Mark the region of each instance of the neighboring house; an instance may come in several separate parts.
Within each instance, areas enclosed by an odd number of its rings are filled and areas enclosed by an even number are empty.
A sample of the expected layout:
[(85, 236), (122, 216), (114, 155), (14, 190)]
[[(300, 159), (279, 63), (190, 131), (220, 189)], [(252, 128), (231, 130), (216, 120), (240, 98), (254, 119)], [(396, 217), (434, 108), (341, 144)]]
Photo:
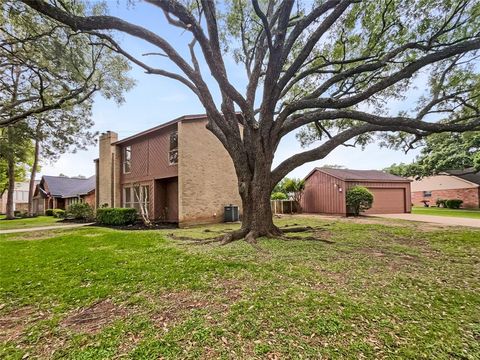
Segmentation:
[(78, 177), (56, 176), (43, 176), (35, 190), (33, 204), (34, 212), (38, 214), (42, 214), (48, 209), (66, 209), (69, 205), (80, 202), (84, 202), (87, 203), (93, 207), (95, 207), (95, 175), (88, 178)]
[(111, 131), (101, 134), (99, 144), (99, 157), (96, 161), (97, 187), (97, 207), (107, 206), (112, 207), (133, 207), (139, 210), (141, 201), (148, 210), (149, 219), (170, 222), (178, 222), (180, 226), (201, 223), (223, 222), (225, 206), (231, 204), (240, 206), (241, 202), (238, 190), (237, 179), (232, 160), (221, 143), (211, 132), (206, 129), (207, 118), (204, 114), (184, 116), (119, 141), (116, 133)]
[(320, 213), (342, 215), (347, 215), (348, 211), (346, 204), (345, 194), (348, 189), (357, 185), (366, 187), (373, 193), (374, 199), (372, 208), (366, 211), (366, 213), (374, 214), (389, 213), (408, 213), (411, 211), (410, 192), (410, 180), (380, 171), (374, 170), (356, 170), (324, 168), (316, 168), (305, 177), (305, 188), (302, 200), (302, 210), (307, 213)]
[(462, 207), (469, 208), (480, 208), (480, 172), (472, 173), (470, 169), (463, 171), (449, 171), (435, 176), (427, 177), (412, 182), (412, 203), (415, 205), (424, 205), (423, 201), (428, 201), (430, 205), (435, 205), (437, 199), (459, 199), (463, 200)]
[[(29, 183), (27, 180), (22, 182), (15, 182), (15, 188), (13, 196), (14, 206), (14, 211), (28, 211), (28, 203)], [(6, 213), (6, 207), (7, 201), (8, 191), (5, 191), (1, 197), (0, 195), (0, 213)]]

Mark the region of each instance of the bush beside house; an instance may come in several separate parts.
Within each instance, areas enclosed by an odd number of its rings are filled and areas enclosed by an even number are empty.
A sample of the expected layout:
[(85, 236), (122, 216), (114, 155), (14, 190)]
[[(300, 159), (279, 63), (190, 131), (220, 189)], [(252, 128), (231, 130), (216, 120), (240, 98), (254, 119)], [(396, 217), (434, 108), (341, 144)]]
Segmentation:
[(133, 224), (137, 219), (137, 211), (132, 208), (101, 208), (97, 209), (96, 216), (96, 220), (99, 224), (104, 225), (108, 225), (119, 226)]
[(354, 186), (347, 191), (346, 198), (346, 203), (348, 208), (350, 208), (354, 215), (357, 216), (362, 212), (367, 210), (371, 208), (373, 203), (374, 198), (372, 193), (365, 187), (361, 186)]
[(72, 218), (76, 220), (79, 220), (90, 221), (95, 219), (95, 216), (93, 208), (88, 204), (86, 203), (77, 203), (69, 206), (66, 215), (67, 218)]
[(459, 209), (463, 203), (463, 200), (459, 199), (437, 199), (436, 202), (436, 206), (439, 207), (453, 209)]
[(65, 210), (61, 209), (53, 209), (52, 212), (54, 218), (64, 218), (65, 216)]

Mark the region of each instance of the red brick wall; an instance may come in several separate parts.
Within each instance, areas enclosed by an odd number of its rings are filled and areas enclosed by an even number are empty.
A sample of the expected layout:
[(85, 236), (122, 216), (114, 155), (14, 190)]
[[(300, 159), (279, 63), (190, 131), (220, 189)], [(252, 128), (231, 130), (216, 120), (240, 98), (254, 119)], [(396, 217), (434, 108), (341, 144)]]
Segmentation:
[(412, 203), (415, 205), (423, 205), (422, 200), (430, 200), (430, 205), (435, 205), (436, 199), (460, 199), (464, 201), (461, 207), (468, 208), (476, 208), (480, 207), (480, 193), (479, 188), (469, 188), (465, 189), (459, 189), (439, 190), (435, 190), (431, 191), (432, 195), (431, 197), (423, 197), (423, 191), (412, 192)]
[(89, 194), (83, 197), (84, 201), (84, 202), (88, 204), (93, 208), (95, 208), (95, 191), (94, 191)]

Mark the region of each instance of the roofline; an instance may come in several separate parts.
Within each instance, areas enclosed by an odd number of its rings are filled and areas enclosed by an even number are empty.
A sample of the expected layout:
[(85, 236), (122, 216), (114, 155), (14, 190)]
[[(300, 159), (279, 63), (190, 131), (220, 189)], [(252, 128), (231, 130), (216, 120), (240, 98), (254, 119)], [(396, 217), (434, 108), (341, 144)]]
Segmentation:
[(400, 183), (413, 182), (413, 180), (409, 179), (393, 180), (395, 179), (345, 179), (344, 181), (348, 182), (352, 182), (356, 181), (361, 182), (385, 182)]
[(185, 120), (198, 120), (207, 118), (207, 114), (194, 114), (190, 115), (184, 115), (167, 122), (159, 125), (155, 127), (151, 128), (130, 136), (126, 138), (112, 143), (112, 145), (119, 145), (130, 141), (140, 137), (146, 135), (150, 134), (167, 127)]
[[(398, 183), (413, 182), (413, 180), (409, 179), (401, 179), (397, 180), (391, 179), (362, 179), (344, 178), (334, 175), (324, 170), (323, 168), (315, 167), (304, 179), (305, 182), (315, 171), (319, 171), (330, 176), (342, 181), (349, 182), (355, 181), (364, 182), (387, 182)], [(378, 171), (380, 170), (376, 170), (374, 171)]]
[(441, 172), (436, 175), (431, 176), (433, 177), (442, 175), (444, 176), (448, 176), (457, 178), (457, 179), (462, 181), (468, 184), (472, 185), (476, 187), (480, 187), (480, 184), (473, 182), (463, 178), (458, 175), (452, 174), (445, 172)]

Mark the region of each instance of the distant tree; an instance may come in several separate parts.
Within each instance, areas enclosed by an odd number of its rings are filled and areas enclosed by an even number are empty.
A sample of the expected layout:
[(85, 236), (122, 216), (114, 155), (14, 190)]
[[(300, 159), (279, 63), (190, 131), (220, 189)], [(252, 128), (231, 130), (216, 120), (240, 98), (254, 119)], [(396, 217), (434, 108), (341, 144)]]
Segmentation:
[[(180, 82), (197, 96), (208, 116), (208, 128), (223, 145), (231, 157), (236, 171), (243, 212), (242, 228), (218, 240), (228, 242), (243, 238), (252, 243), (259, 236), (277, 236), (282, 232), (274, 225), (270, 208), (270, 196), (275, 185), (298, 166), (324, 158), (339, 146), (365, 145), (375, 140), (379, 133), (391, 132), (394, 139), (408, 133), (415, 140), (438, 132), (478, 130), (480, 126), (479, 85), (478, 69), (475, 65), (480, 47), (480, 21), (478, 1), (460, 0), (359, 1), (354, 0), (300, 1), (289, 0), (261, 1), (234, 0), (222, 2), (211, 0), (185, 1), (146, 1), (163, 14), (172, 28), (190, 36), (191, 41), (183, 52), (175, 41), (166, 38), (171, 35), (165, 26), (146, 27), (112, 16), (85, 15), (76, 8), (66, 6), (64, 1), (21, 0), (34, 9), (76, 30), (92, 35), (151, 74), (163, 76)], [(272, 167), (276, 150), (285, 136), (305, 126), (315, 126), (318, 143), (315, 147), (293, 155)], [(154, 54), (166, 61), (150, 60), (133, 51), (128, 53), (110, 34), (113, 30), (134, 36), (157, 48)], [(428, 80), (423, 85), (423, 95), (404, 112), (392, 114), (387, 109), (392, 100), (399, 100), (415, 86), (414, 80), (420, 75)], [(244, 69), (246, 88), (243, 92), (231, 79), (240, 75), (238, 67), (229, 72), (227, 51)]]
[(305, 187), (305, 182), (303, 179), (293, 178), (285, 178), (285, 180), (283, 186), (285, 191), (291, 199), (295, 201), (297, 205), (298, 212), (301, 212), (301, 201)]
[[(5, 1), (0, 4), (0, 12), (4, 15), (0, 21), (0, 69), (4, 71), (0, 77), (0, 126), (13, 125), (25, 122), (19, 127), (28, 130), (24, 135), (30, 137), (34, 144), (33, 163), (31, 167), (29, 194), (29, 213), (33, 214), (33, 195), (37, 171), (42, 160), (53, 162), (65, 152), (74, 152), (95, 143), (97, 133), (90, 130), (93, 125), (91, 109), (94, 94), (100, 92), (105, 98), (113, 98), (118, 104), (123, 101), (122, 93), (133, 86), (133, 81), (126, 76), (130, 67), (124, 58), (103, 44), (96, 42), (96, 38), (88, 34), (76, 32), (40, 15), (29, 7), (18, 1)], [(94, 11), (101, 12), (102, 6), (95, 6)], [(83, 12), (82, 5), (76, 9)]]
[[(7, 0), (0, 3), (0, 75), (0, 126), (5, 126), (51, 110), (71, 108), (91, 99), (94, 94), (99, 91), (107, 98), (122, 99), (121, 93), (133, 85), (132, 81), (124, 75), (130, 68), (126, 60), (114, 52), (107, 46), (96, 41), (97, 38), (85, 33), (76, 32), (45, 17), (41, 16), (23, 3), (13, 0)], [(9, 73), (10, 68), (20, 75), (16, 85)], [(16, 89), (15, 101), (10, 97), (11, 90), (15, 85)], [(76, 5), (76, 12), (85, 11), (84, 5)], [(99, 5), (93, 8), (94, 12), (101, 13), (103, 7)]]
[(271, 200), (287, 200), (288, 198), (287, 194), (284, 194), (286, 193), (279, 191), (275, 191), (277, 192), (273, 192), (272, 191)]
[(6, 164), (6, 169), (7, 175), (6, 179), (7, 183), (7, 191), (6, 218), (9, 219), (14, 219), (14, 199), (15, 181), (24, 179), (19, 177), (26, 172), (32, 158), (33, 148), (31, 138), (25, 135), (29, 130), (27, 124), (18, 124), (22, 126), (10, 127), (4, 128), (0, 128), (0, 162)]
[(346, 167), (342, 165), (332, 164), (326, 164), (321, 166), (324, 168), (331, 169), (345, 169)]
[[(9, 184), (8, 177), (8, 162), (5, 155), (0, 154), (0, 198), (7, 190)], [(28, 164), (16, 163), (16, 167), (14, 172), (15, 174), (15, 182), (20, 182), (24, 181), (27, 177), (28, 167), (27, 169)], [(0, 129), (0, 149), (4, 147), (1, 144), (6, 140), (4, 132), (6, 130)]]
[(415, 164), (410, 164), (400, 163), (398, 164), (394, 163), (388, 167), (382, 170), (391, 174), (404, 177), (408, 177), (413, 176), (412, 172), (413, 168), (414, 170)]
[[(394, 164), (384, 170), (393, 174), (403, 176), (411, 176), (417, 178), (433, 175), (450, 170), (459, 170), (468, 173), (480, 171), (480, 131), (470, 131), (472, 132), (445, 134), (434, 134), (425, 139), (418, 145), (421, 149), (420, 155), (418, 155), (413, 163), (409, 164)], [(399, 142), (393, 145), (397, 147), (401, 146), (402, 142)]]

